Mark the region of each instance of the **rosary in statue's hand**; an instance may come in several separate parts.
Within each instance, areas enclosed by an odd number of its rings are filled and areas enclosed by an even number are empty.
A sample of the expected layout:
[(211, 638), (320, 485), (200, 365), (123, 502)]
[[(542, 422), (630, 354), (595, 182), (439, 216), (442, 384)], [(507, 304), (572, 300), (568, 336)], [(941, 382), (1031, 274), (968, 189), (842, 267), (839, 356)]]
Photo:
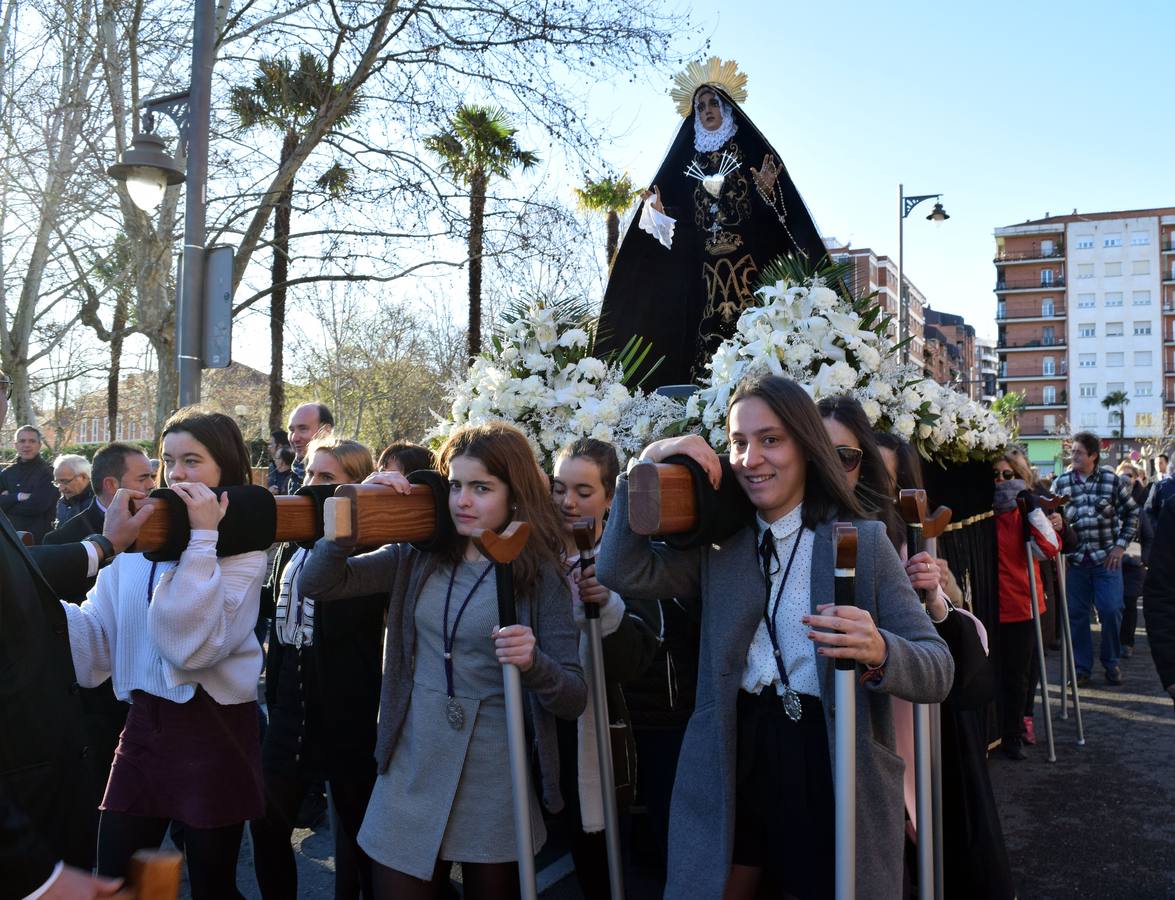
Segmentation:
[(759, 170), (751, 167), (750, 171), (761, 193), (765, 195), (770, 196), (780, 173), (780, 167), (770, 154), (766, 154)]

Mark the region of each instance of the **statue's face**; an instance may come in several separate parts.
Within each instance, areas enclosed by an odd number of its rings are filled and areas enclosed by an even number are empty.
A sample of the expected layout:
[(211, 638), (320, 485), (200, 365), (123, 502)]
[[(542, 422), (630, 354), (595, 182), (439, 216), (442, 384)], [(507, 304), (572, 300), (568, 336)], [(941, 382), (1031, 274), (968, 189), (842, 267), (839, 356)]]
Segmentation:
[(715, 92), (703, 89), (697, 95), (695, 99), (695, 108), (696, 114), (703, 127), (708, 131), (715, 131), (721, 127), (723, 119), (719, 98)]

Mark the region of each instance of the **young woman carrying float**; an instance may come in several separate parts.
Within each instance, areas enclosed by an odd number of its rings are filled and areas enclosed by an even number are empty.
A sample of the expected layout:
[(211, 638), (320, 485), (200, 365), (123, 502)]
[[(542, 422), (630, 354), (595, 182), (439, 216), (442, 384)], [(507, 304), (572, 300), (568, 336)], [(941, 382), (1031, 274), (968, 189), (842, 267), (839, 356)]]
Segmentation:
[[(682, 747), (673, 799), (667, 898), (754, 897), (761, 887), (803, 898), (833, 895), (834, 801), (829, 758), (836, 720), (832, 702), (832, 660), (843, 657), (858, 661), (861, 678), (857, 703), (858, 897), (899, 897), (902, 884), (902, 762), (895, 752), (890, 694), (923, 703), (939, 702), (948, 692), (954, 668), (946, 646), (934, 632), (881, 525), (864, 520), (813, 402), (797, 383), (769, 375), (739, 384), (728, 408), (731, 469), (757, 514), (730, 536), (693, 551), (676, 551), (633, 533), (628, 526), (627, 480), (621, 477), (597, 567), (601, 582), (629, 597), (696, 597), (702, 624), (697, 704)], [(852, 519), (858, 529), (857, 606), (834, 609), (832, 523)], [(655, 442), (641, 456), (655, 462), (683, 452), (703, 467), (715, 488), (723, 475), (718, 457), (699, 436)]]
[(123, 553), (99, 574), (95, 587), (81, 607), (65, 604), (75, 669), (80, 684), (93, 687), (111, 676), (116, 696), (132, 704), (119, 744), (103, 801), (98, 846), (98, 870), (103, 875), (122, 876), (134, 851), (159, 846), (171, 820), (182, 824), (192, 894), (196, 900), (241, 897), (236, 887), (236, 864), (244, 821), (260, 816), (264, 810), (256, 693), (263, 653), (254, 633), (267, 555), (260, 551), (217, 557), (218, 526), (228, 507), (228, 495), (216, 496), (211, 488), (250, 484), (249, 455), (237, 425), (229, 416), (190, 408), (177, 411), (164, 426), (161, 447), (165, 483), (183, 501), (191, 527), (190, 539), (178, 562), (153, 562), (140, 553)]
[[(438, 469), (449, 481), (448, 508), (458, 536), (453, 549), (427, 553), (408, 545), (390, 545), (348, 559), (347, 550), (325, 539), (317, 543), (302, 573), (302, 589), (323, 603), (387, 590), (390, 594), (376, 757), (379, 772), (359, 837), (360, 846), (372, 859), (375, 898), (434, 898), (442, 895), (452, 861), (462, 862), (465, 893), (468, 898), (511, 898), (519, 892), (510, 781), (507, 765), (506, 719), (501, 663), (516, 664), (527, 690), (547, 807), (560, 809), (554, 717), (574, 718), (584, 710), (585, 689), (563, 565), (562, 528), (545, 483), (523, 434), (506, 424), (493, 424), (456, 430), (441, 449)], [(515, 519), (528, 521), (533, 531), (524, 551), (514, 565), (519, 624), (498, 630), (496, 588), (491, 566), (468, 539), (477, 529), (499, 530)], [(366, 479), (408, 493), (409, 481), (399, 473), (377, 473)], [(536, 852), (545, 837), (536, 800), (531, 801)]]

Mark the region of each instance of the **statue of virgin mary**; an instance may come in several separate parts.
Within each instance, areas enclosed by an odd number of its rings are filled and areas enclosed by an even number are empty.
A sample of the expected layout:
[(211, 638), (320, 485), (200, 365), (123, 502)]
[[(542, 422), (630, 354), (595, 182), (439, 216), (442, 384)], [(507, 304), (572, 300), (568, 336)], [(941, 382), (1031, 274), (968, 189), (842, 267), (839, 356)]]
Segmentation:
[(763, 267), (781, 255), (796, 254), (813, 270), (824, 260), (825, 248), (814, 222), (776, 152), (738, 106), (746, 99), (746, 78), (733, 62), (711, 58), (706, 64), (695, 62), (676, 77), (673, 96), (684, 119), (616, 253), (605, 294), (594, 354), (600, 356), (621, 347), (635, 334), (653, 343), (651, 357), (665, 357), (653, 380), (658, 384), (694, 383), (703, 375), (706, 362), (723, 339), (730, 336), (742, 310), (754, 302), (753, 294)]

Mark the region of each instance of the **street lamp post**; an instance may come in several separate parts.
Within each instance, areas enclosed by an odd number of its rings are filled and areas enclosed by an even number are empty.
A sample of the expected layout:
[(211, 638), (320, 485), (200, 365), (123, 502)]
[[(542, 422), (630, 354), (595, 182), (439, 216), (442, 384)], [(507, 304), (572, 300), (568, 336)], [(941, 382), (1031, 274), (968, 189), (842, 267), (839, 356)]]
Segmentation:
[[(898, 256), (899, 270), (898, 290), (899, 296), (899, 338), (902, 348), (902, 361), (908, 364), (910, 355), (910, 343), (909, 302), (904, 283), (904, 220), (919, 203), (929, 199), (939, 200), (942, 194), (934, 194), (910, 196), (904, 195), (904, 186), (899, 183), (899, 252)], [(949, 218), (942, 206), (941, 202), (936, 202), (934, 209), (926, 218), (939, 224)]]
[[(206, 223), (206, 191), (210, 121), (211, 77), (215, 48), (215, 0), (194, 0), (192, 71), (189, 91), (143, 101), (143, 128), (118, 163), (107, 170), (110, 177), (125, 181), (133, 203), (148, 213), (160, 205), (165, 187), (186, 182), (184, 240), (176, 312), (176, 336), (179, 406), (184, 406), (199, 402), (201, 389)], [(176, 161), (163, 152), (163, 140), (153, 133), (155, 114), (168, 115), (180, 132)], [(186, 171), (181, 171), (179, 160), (186, 159)]]

